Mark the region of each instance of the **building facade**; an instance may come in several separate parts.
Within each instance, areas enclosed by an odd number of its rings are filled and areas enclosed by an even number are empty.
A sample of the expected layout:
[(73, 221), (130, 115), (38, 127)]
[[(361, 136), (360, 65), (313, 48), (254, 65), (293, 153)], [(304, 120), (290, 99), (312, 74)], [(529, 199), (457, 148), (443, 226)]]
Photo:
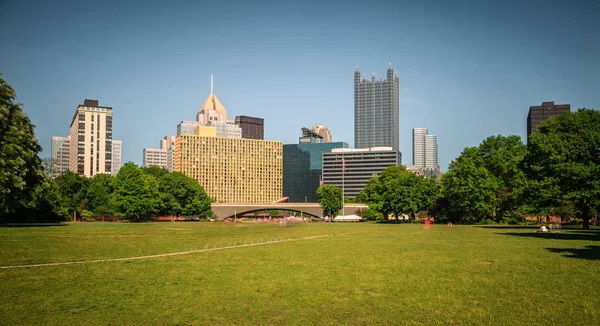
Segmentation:
[(161, 144), (160, 149), (165, 149), (167, 152), (167, 169), (170, 173), (174, 171), (174, 165), (175, 145), (175, 141), (176, 137), (174, 136), (165, 136), (162, 141), (161, 139)]
[[(275, 141), (209, 136), (199, 127), (197, 133), (193, 135), (184, 134), (176, 136), (175, 147), (175, 170), (183, 173), (197, 180), (203, 187), (209, 196), (213, 198), (218, 202), (237, 203), (267, 203), (276, 201), (282, 198), (283, 146), (281, 142)], [(206, 131), (211, 128), (205, 127)]]
[(329, 152), (336, 148), (348, 148), (348, 144), (343, 142), (334, 142), (322, 143), (322, 137), (308, 137), (304, 136), (304, 130), (308, 128), (302, 128), (304, 137), (300, 137), (300, 144), (289, 144), (283, 145), (283, 196), (289, 197), (289, 202), (317, 202), (317, 197), (316, 192), (320, 185), (322, 178), (322, 153)]
[(167, 161), (167, 150), (163, 149), (155, 148), (143, 148), (143, 166), (148, 167), (155, 166), (166, 169), (168, 168)]
[(235, 124), (241, 128), (242, 132), (242, 138), (255, 139), (264, 140), (264, 119), (260, 118), (245, 116), (235, 116)]
[(535, 132), (538, 126), (544, 121), (552, 117), (560, 114), (566, 112), (570, 112), (570, 104), (557, 104), (555, 105), (553, 101), (549, 102), (542, 102), (542, 106), (532, 106), (530, 107), (527, 119), (527, 143), (529, 144), (530, 137), (531, 133)]
[(76, 110), (70, 126), (70, 158), (69, 167), (72, 172), (88, 177), (92, 177), (99, 173), (106, 173), (110, 174), (112, 171), (112, 124), (113, 112), (112, 107), (100, 106), (97, 100), (85, 99), (84, 103), (79, 105)]
[(356, 148), (387, 147), (391, 147), (395, 151), (399, 151), (399, 80), (390, 63), (387, 70), (387, 75), (385, 80), (377, 80), (373, 73), (371, 80), (367, 80), (366, 76), (361, 79), (359, 67), (357, 67), (354, 74), (354, 140)]
[(112, 162), (111, 175), (116, 176), (122, 165), (122, 141), (120, 140), (113, 140), (112, 143)]
[(412, 148), (413, 152), (413, 158), (412, 160), (413, 166), (421, 168), (434, 168), (438, 166), (438, 157), (437, 136), (429, 134), (427, 128), (413, 128), (412, 136), (413, 140)]
[(70, 169), (70, 136), (64, 137), (56, 136), (52, 136), (51, 147), (51, 170), (50, 177), (55, 178), (62, 173)]
[(384, 169), (390, 166), (397, 166), (401, 164), (401, 154), (397, 151), (390, 147), (374, 147), (361, 149), (341, 148), (333, 149), (330, 153), (324, 152), (322, 155), (322, 165), (323, 183), (332, 185), (343, 188), (345, 196), (353, 198), (359, 195), (362, 190), (371, 178), (379, 176)]

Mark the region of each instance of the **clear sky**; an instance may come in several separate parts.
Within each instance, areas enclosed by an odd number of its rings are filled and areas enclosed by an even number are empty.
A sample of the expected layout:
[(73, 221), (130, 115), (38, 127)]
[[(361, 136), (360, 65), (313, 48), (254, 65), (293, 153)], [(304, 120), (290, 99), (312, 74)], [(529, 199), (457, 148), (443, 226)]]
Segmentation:
[(439, 159), (442, 170), (468, 146), (476, 146), (489, 135), (518, 135), (525, 139), (528, 107), (547, 101), (571, 104), (572, 111), (579, 107), (600, 108), (600, 1), (563, 1), (541, 0), (503, 1), (482, 0), (460, 1), (168, 1), (42, 1), (0, 0), (0, 71), (16, 91), (25, 111), (36, 126), (36, 135), (44, 150), (43, 156), (50, 156), (51, 135), (66, 136), (75, 109), (88, 97), (114, 109), (113, 138), (123, 140), (123, 160), (141, 164), (143, 147), (158, 147), (162, 136), (176, 134), (176, 125), (182, 120), (194, 120), (196, 113), (210, 92), (210, 74), (215, 76), (215, 93), (227, 110), (229, 120), (240, 114), (265, 118), (265, 138), (296, 144), (302, 127), (323, 124), (329, 127), (334, 141), (353, 143), (353, 73), (357, 64), (363, 74), (384, 77), (388, 63), (392, 63), (400, 78), (400, 145), (404, 164), (412, 164), (411, 129), (423, 126), (438, 137)]

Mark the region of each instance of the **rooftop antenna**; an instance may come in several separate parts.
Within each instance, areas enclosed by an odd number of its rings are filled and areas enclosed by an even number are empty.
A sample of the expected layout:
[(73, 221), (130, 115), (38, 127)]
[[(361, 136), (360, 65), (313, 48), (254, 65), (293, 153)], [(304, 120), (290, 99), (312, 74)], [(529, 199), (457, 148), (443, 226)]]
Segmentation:
[(213, 76), (211, 73), (211, 90), (210, 94), (213, 95)]

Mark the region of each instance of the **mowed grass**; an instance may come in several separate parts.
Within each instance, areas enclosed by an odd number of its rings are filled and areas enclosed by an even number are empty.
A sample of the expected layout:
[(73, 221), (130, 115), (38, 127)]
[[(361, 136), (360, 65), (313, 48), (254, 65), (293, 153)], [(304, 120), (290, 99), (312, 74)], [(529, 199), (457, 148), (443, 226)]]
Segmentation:
[(83, 223), (52, 227), (0, 228), (0, 266), (132, 257), (319, 236), (324, 237), (139, 260), (90, 263), (71, 265), (0, 269), (0, 325), (132, 324), (165, 325), (207, 324), (352, 325), (377, 324), (423, 324), (462, 325), (501, 324), (600, 325), (600, 233), (596, 231), (564, 231), (558, 234), (535, 234), (536, 229), (464, 226), (451, 228), (435, 225), (425, 232), (422, 225), (334, 224), (309, 223), (293, 227), (247, 223), (236, 224), (214, 223)]

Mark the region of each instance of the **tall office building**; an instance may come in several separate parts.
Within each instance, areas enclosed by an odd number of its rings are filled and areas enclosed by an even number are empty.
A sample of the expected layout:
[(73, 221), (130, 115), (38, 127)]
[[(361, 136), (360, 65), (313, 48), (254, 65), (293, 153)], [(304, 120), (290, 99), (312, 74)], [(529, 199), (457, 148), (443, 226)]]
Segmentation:
[(116, 176), (120, 169), (122, 165), (122, 141), (120, 140), (113, 140), (112, 143), (112, 162), (111, 175)]
[(165, 136), (160, 142), (160, 148), (143, 148), (143, 166), (146, 167), (157, 166), (161, 168), (167, 169), (169, 172), (173, 172), (174, 168), (174, 162), (175, 136)]
[(432, 135), (428, 134), (427, 128), (413, 128), (413, 147), (412, 145), (413, 153), (413, 166), (420, 168), (435, 168), (438, 164), (438, 156), (437, 139), (436, 135)]
[(257, 139), (264, 140), (264, 119), (260, 118), (245, 116), (235, 116), (235, 124), (241, 128), (242, 132), (242, 138)]
[(112, 107), (100, 106), (97, 100), (85, 99), (83, 104), (78, 105), (70, 126), (70, 170), (75, 173), (88, 177), (92, 177), (99, 173), (111, 173), (112, 169), (112, 124), (113, 112)]
[(384, 169), (390, 166), (398, 166), (401, 162), (401, 154), (397, 151), (390, 147), (375, 147), (362, 149), (340, 148), (332, 149), (332, 152), (324, 152), (322, 155), (322, 165), (323, 183), (327, 184), (331, 184), (344, 189), (344, 195), (353, 198), (359, 195), (362, 190), (371, 178), (379, 176)]
[(56, 136), (52, 136), (51, 147), (51, 177), (55, 178), (59, 175), (65, 171), (69, 170), (70, 162), (70, 136), (64, 137)]
[(267, 203), (274, 202), (282, 198), (282, 180), (283, 146), (281, 142), (275, 141), (235, 138), (217, 137), (215, 128), (211, 126), (197, 127), (195, 134), (184, 134), (176, 136), (175, 149), (175, 171), (179, 171), (196, 180), (202, 185), (208, 195), (218, 202), (239, 203)]
[(174, 171), (174, 165), (175, 145), (175, 141), (176, 137), (174, 136), (165, 136), (161, 142), (161, 149), (165, 149), (167, 152), (167, 169), (170, 173)]
[(557, 104), (555, 105), (553, 101), (549, 102), (542, 102), (542, 106), (532, 106), (530, 107), (527, 119), (527, 142), (529, 145), (530, 137), (531, 133), (535, 132), (538, 126), (545, 120), (553, 116), (555, 116), (565, 112), (570, 112), (570, 104)]
[(366, 76), (361, 79), (359, 67), (357, 67), (354, 74), (354, 140), (356, 148), (385, 147), (392, 147), (394, 151), (399, 151), (399, 81), (397, 73), (394, 72), (391, 64), (388, 66), (386, 79), (377, 80), (373, 73), (371, 80), (367, 80)]
[(194, 134), (194, 130), (199, 126), (202, 126), (203, 124), (202, 122), (186, 120), (182, 120), (177, 126), (177, 135), (186, 134)]
[(143, 166), (146, 167), (156, 166), (162, 168), (167, 169), (167, 150), (163, 149), (155, 148), (143, 148)]
[(348, 144), (343, 142), (323, 142), (323, 137), (308, 128), (302, 128), (302, 137), (299, 138), (299, 144), (287, 144), (283, 145), (283, 196), (289, 197), (289, 202), (317, 202), (317, 197), (316, 192), (320, 185), (322, 177), (322, 153), (329, 152), (336, 148), (348, 148)]
[(437, 136), (428, 134), (429, 135), (425, 135), (425, 168), (435, 168), (438, 164), (438, 155), (437, 140)]

